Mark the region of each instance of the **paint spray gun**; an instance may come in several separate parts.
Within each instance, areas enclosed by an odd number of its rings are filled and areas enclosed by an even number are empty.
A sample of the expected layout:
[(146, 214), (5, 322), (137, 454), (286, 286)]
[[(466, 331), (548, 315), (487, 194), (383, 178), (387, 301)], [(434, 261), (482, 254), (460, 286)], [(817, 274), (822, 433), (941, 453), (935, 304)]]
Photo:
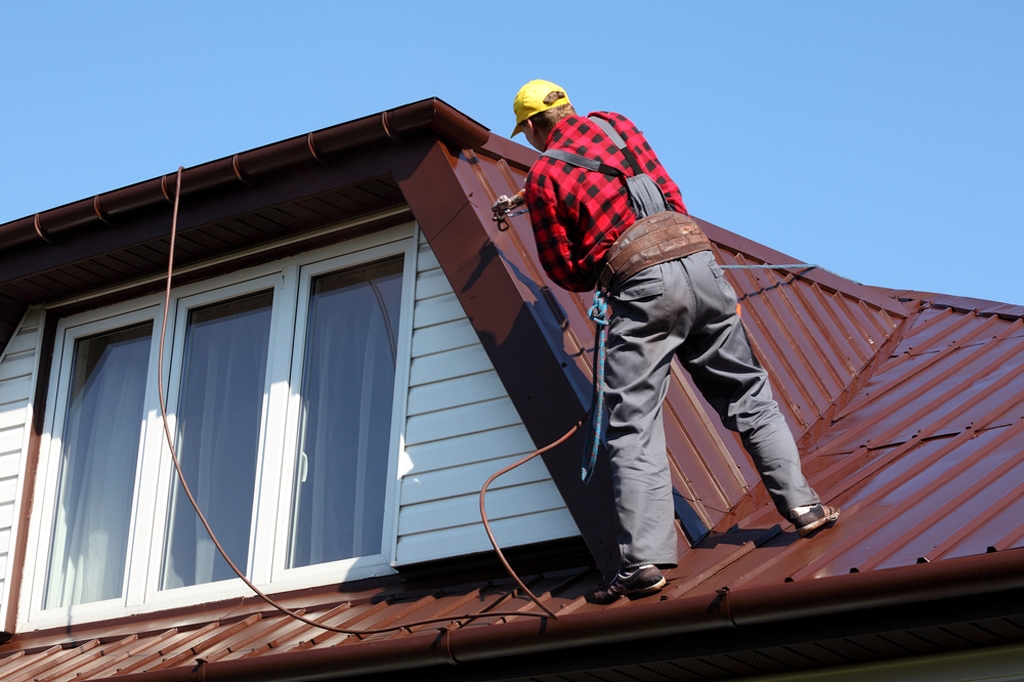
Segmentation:
[(499, 196), (492, 206), (493, 215), (493, 219), (497, 224), (499, 230), (504, 231), (509, 229), (508, 218), (513, 217), (527, 213), (529, 209), (524, 209), (520, 211), (512, 212), (515, 208), (522, 205), (525, 201), (525, 189), (511, 196), (503, 195)]

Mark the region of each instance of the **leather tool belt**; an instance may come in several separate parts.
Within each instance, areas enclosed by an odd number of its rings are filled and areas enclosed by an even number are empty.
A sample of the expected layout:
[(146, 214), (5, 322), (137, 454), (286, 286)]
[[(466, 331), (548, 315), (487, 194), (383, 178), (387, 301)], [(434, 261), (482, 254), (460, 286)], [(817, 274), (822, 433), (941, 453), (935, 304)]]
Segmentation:
[(642, 270), (653, 265), (677, 259), (702, 251), (711, 249), (711, 242), (696, 222), (687, 215), (670, 211), (664, 211), (636, 221), (633, 225), (623, 232), (609, 249), (598, 279), (600, 286), (607, 291), (613, 291), (621, 284)]

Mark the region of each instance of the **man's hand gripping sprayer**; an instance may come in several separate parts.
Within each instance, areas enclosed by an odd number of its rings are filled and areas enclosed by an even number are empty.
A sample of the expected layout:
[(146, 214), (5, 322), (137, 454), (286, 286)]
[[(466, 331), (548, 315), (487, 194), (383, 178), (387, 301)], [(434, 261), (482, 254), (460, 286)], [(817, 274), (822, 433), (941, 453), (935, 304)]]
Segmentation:
[(529, 209), (524, 209), (520, 211), (513, 212), (513, 209), (525, 203), (525, 189), (511, 196), (503, 195), (499, 196), (492, 206), (492, 210), (494, 214), (492, 219), (496, 222), (499, 230), (506, 231), (509, 227), (508, 218), (513, 217), (527, 213)]

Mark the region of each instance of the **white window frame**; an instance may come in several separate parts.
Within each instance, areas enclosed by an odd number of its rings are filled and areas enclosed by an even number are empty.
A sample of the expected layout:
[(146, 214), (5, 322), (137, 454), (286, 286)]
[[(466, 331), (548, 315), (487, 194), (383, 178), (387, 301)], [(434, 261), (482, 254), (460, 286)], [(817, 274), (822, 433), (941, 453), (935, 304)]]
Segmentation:
[[(404, 457), (404, 436), (413, 322), (418, 230), (415, 224), (404, 224), (305, 253), (172, 289), (163, 370), (170, 428), (174, 434), (186, 321), (190, 309), (273, 288), (273, 303), (258, 452), (247, 575), (259, 588), (276, 593), (395, 573), (400, 462)], [(239, 578), (160, 591), (171, 489), (178, 483), (163, 432), (155, 383), (163, 296), (156, 294), (59, 319), (46, 403), (47, 409), (39, 450), (39, 470), (31, 515), (18, 618), (20, 627), (35, 630), (249, 595), (250, 591)], [(317, 276), (397, 256), (403, 256), (402, 288), (381, 554), (287, 569), (294, 472), (299, 440), (300, 394), (310, 283)], [(153, 322), (144, 412), (132, 507), (122, 598), (48, 609), (42, 607), (47, 576), (71, 364), (77, 339), (148, 321)]]
[[(30, 523), (30, 532), (23, 578), (23, 594), (33, 595), (27, 614), (30, 619), (42, 613), (60, 611), (68, 621), (91, 620), (121, 606), (122, 599), (105, 600), (56, 609), (43, 609), (43, 603), (49, 566), (50, 546), (56, 514), (56, 500), (71, 372), (77, 340), (149, 321), (153, 323), (153, 340), (157, 337), (163, 302), (148, 300), (104, 308), (102, 314), (84, 313), (62, 319), (58, 322), (53, 364), (50, 380), (44, 429), (40, 442), (37, 487)], [(140, 480), (144, 478), (147, 460), (151, 458), (152, 433), (160, 427), (158, 412), (155, 416), (149, 406), (157, 397), (155, 386), (147, 382), (143, 424), (141, 429), (130, 525), (123, 591), (127, 590), (134, 564), (135, 549), (133, 540), (139, 524), (146, 521), (140, 517)], [(151, 343), (150, 356), (147, 368), (151, 374), (155, 372), (157, 352)]]

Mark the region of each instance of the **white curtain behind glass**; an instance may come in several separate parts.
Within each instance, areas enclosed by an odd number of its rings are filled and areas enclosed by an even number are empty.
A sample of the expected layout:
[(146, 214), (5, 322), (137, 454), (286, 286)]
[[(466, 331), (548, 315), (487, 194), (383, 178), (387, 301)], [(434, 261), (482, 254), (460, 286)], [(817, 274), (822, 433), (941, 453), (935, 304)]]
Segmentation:
[(395, 375), (396, 333), (399, 324), (402, 282), (402, 262), (400, 258), (318, 278), (311, 291), (302, 384), (302, 421), (293, 504), (289, 566), (301, 566), (354, 557), (380, 554), (381, 548)]
[(47, 586), (43, 604), (50, 609), (122, 596), (131, 511), (141, 430), (148, 360), (151, 344), (152, 322), (132, 328), (78, 340), (75, 346), (66, 422), (62, 435), (63, 445)]
[[(178, 452), (186, 480), (222, 545), (237, 566), (245, 571), (248, 552), (271, 317), (272, 292), (268, 292), (190, 311), (185, 343), (181, 389), (177, 414)], [(200, 584), (234, 577), (234, 573), (220, 556), (187, 499), (179, 482), (175, 479), (161, 589)]]

